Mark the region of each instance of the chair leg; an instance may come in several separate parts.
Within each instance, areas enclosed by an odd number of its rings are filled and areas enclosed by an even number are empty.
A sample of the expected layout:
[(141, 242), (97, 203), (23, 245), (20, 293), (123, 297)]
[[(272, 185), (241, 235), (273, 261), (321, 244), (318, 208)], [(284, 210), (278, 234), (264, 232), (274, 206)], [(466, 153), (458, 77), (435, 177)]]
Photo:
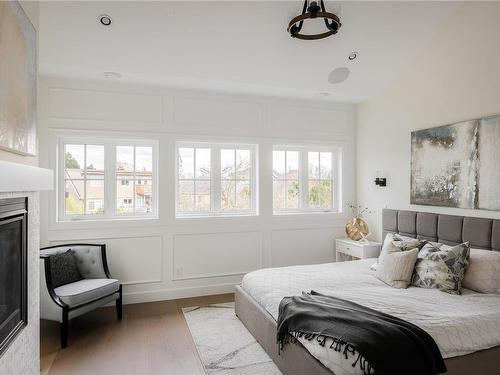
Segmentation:
[(120, 320), (122, 320), (122, 285), (120, 285), (119, 292), (119, 297), (116, 301), (116, 306), (117, 318)]
[(68, 315), (69, 311), (67, 307), (64, 307), (62, 313), (63, 320), (60, 324), (60, 330), (61, 348), (64, 348), (63, 349), (67, 347), (68, 337)]

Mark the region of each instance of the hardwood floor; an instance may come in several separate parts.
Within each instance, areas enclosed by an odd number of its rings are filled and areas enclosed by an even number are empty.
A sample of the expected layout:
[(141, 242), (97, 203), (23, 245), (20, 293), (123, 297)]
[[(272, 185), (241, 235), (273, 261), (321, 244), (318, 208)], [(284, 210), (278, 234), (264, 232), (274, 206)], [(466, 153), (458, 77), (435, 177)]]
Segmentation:
[(70, 332), (68, 348), (61, 350), (59, 338), (59, 323), (41, 320), (41, 375), (96, 375), (101, 374), (112, 375), (116, 374), (130, 375), (155, 374), (196, 375), (205, 373), (181, 309), (187, 307), (234, 301), (234, 294), (219, 295), (128, 305), (124, 305), (122, 322), (117, 320), (114, 307), (105, 307), (84, 315), (70, 322)]

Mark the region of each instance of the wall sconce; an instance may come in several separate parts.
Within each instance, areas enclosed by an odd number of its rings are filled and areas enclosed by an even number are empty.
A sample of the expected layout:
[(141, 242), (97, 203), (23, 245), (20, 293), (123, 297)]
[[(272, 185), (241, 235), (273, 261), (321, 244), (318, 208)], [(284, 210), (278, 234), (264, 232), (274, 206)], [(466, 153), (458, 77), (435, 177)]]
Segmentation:
[(382, 187), (386, 187), (387, 185), (387, 181), (386, 177), (381, 177), (379, 176), (384, 176), (386, 175), (384, 171), (382, 170), (377, 170), (375, 173), (375, 177), (374, 181), (376, 186)]

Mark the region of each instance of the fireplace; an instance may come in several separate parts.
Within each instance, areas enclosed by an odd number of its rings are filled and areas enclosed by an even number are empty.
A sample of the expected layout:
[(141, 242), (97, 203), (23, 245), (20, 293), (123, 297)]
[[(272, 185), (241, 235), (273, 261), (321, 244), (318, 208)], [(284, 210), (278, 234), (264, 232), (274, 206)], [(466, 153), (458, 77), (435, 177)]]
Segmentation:
[(27, 325), (27, 198), (0, 199), (0, 357), (20, 331)]

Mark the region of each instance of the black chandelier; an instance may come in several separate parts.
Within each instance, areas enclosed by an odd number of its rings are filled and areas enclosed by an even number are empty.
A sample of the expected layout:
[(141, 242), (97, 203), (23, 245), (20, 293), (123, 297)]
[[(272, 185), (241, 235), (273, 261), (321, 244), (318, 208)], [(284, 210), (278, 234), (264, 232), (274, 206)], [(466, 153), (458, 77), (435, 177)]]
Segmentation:
[[(321, 39), (336, 34), (341, 26), (340, 20), (338, 16), (325, 10), (324, 1), (320, 0), (318, 5), (318, 1), (311, 1), (305, 0), (302, 12), (302, 14), (295, 17), (290, 21), (287, 30), (290, 33), (291, 37), (306, 40), (310, 40)], [(317, 34), (300, 34), (305, 19), (313, 19), (317, 18), (323, 18), (327, 31)]]

